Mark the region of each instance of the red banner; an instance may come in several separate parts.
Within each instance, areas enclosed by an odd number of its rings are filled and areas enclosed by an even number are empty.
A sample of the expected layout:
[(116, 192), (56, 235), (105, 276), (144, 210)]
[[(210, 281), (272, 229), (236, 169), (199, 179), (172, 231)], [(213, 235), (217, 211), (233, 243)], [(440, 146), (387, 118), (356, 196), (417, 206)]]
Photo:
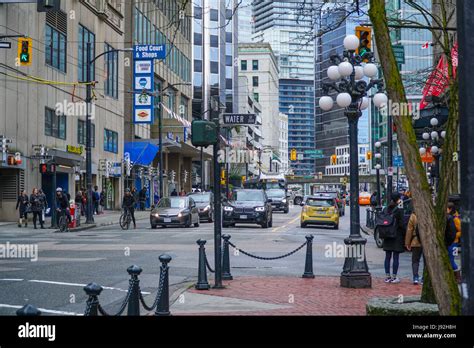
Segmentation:
[[(426, 100), (426, 96), (439, 96), (445, 92), (449, 85), (448, 63), (446, 57), (442, 55), (438, 63), (436, 68), (430, 75), (426, 83), (422, 93), (423, 97), (420, 103), (420, 110), (424, 109), (428, 104)], [(451, 51), (451, 55), (453, 64), (453, 74), (455, 78), (456, 74), (458, 63), (458, 45), (456, 41)]]

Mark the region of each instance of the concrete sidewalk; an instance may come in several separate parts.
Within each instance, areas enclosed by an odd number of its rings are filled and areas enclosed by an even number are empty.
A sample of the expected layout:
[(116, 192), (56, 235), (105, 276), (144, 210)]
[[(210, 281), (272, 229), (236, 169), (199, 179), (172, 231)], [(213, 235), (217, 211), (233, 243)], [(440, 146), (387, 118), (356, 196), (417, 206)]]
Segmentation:
[[(85, 216), (81, 216), (81, 222), (80, 226), (69, 230), (73, 232), (80, 231), (100, 227), (112, 225), (118, 225), (120, 216), (122, 212), (119, 210), (107, 210), (102, 214), (94, 215), (94, 224), (85, 224), (86, 219)], [(135, 211), (135, 216), (136, 220), (144, 220), (149, 219), (150, 213), (150, 209), (145, 211)], [(0, 231), (7, 228), (10, 230), (17, 226), (17, 222), (0, 222)], [(44, 225), (46, 229), (50, 229), (51, 223), (51, 217), (46, 217)], [(28, 221), (28, 225), (27, 229), (32, 229), (33, 227), (32, 217), (29, 215)], [(26, 227), (22, 227), (17, 229), (22, 231)], [(37, 222), (37, 226), (39, 229), (39, 222)]]
[(414, 285), (408, 280), (404, 279), (398, 284), (385, 284), (383, 278), (372, 278), (372, 289), (352, 289), (340, 287), (340, 277), (328, 276), (317, 276), (313, 279), (306, 279), (295, 277), (240, 277), (231, 281), (224, 281), (225, 289), (195, 290), (193, 286), (181, 294), (171, 307), (171, 314), (176, 315), (305, 315), (366, 315), (366, 305), (369, 299), (375, 297), (393, 297), (397, 298), (421, 294), (422, 285)]

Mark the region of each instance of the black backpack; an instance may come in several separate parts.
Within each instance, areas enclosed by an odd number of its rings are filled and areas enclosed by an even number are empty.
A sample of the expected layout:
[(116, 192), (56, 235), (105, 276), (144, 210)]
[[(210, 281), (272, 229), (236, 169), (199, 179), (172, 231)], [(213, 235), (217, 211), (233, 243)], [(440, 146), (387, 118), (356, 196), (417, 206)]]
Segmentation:
[(375, 222), (375, 228), (379, 234), (379, 238), (386, 239), (391, 239), (396, 238), (397, 234), (398, 224), (397, 220), (395, 217), (395, 212), (399, 208), (395, 207), (392, 212), (388, 212), (387, 208), (384, 208), (380, 213), (376, 215)]

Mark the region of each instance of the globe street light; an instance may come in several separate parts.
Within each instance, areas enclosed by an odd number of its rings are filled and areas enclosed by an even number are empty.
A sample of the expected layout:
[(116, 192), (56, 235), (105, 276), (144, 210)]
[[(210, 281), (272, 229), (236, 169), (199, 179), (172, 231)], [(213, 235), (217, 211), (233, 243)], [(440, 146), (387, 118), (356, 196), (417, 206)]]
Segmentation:
[[(325, 111), (331, 110), (334, 104), (333, 98), (328, 95), (330, 91), (336, 91), (336, 102), (338, 106), (345, 109), (345, 115), (348, 119), (349, 126), (350, 170), (350, 236), (343, 241), (350, 248), (361, 250), (365, 247), (367, 240), (360, 235), (359, 188), (358, 122), (363, 110), (369, 106), (368, 93), (372, 88), (377, 87), (377, 94), (373, 97), (374, 103), (378, 108), (387, 105), (388, 97), (382, 93), (383, 85), (383, 79), (376, 79), (378, 68), (373, 62), (373, 53), (367, 52), (361, 56), (354, 52), (359, 46), (359, 39), (354, 35), (349, 35), (344, 40), (345, 51), (342, 56), (336, 55), (331, 56), (332, 66), (328, 68), (328, 78), (333, 81), (323, 83), (322, 89), (324, 96), (320, 98), (319, 103), (320, 108)], [(340, 281), (341, 287), (358, 288), (364, 288), (371, 287), (371, 279), (364, 253), (364, 258), (346, 257), (341, 275)], [(363, 66), (362, 61), (369, 61)]]

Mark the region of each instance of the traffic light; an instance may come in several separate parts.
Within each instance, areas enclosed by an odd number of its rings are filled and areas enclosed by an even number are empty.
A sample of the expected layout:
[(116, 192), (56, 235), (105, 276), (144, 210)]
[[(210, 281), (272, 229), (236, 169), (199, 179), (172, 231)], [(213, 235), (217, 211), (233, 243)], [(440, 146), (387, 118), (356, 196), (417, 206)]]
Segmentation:
[(47, 164), (48, 163), (41, 163), (39, 167), (39, 172), (42, 174), (50, 174), (55, 172), (56, 170), (56, 165), (51, 163)]
[(331, 165), (336, 165), (337, 163), (337, 158), (336, 154), (332, 154), (334, 155), (331, 155)]
[[(359, 39), (360, 42), (359, 47), (356, 51), (356, 55), (357, 54), (363, 57), (365, 54), (371, 52), (371, 28), (369, 27), (357, 26), (355, 30), (356, 31), (356, 35)], [(363, 62), (368, 62), (368, 59), (364, 59)]]
[(214, 145), (218, 143), (217, 125), (214, 122), (205, 120), (196, 120), (192, 122), (191, 129), (192, 134), (191, 141), (194, 146), (201, 146), (206, 147), (210, 145)]
[(18, 56), (19, 64), (22, 66), (30, 66), (32, 62), (32, 39), (30, 38), (19, 38), (18, 41)]
[(297, 159), (297, 151), (296, 149), (292, 149), (290, 153), (290, 160), (292, 161), (296, 161)]
[(226, 183), (226, 173), (225, 169), (222, 169), (221, 172), (221, 185), (225, 185)]
[(372, 152), (370, 151), (369, 150), (366, 154), (366, 158), (367, 160), (371, 160), (372, 158)]

